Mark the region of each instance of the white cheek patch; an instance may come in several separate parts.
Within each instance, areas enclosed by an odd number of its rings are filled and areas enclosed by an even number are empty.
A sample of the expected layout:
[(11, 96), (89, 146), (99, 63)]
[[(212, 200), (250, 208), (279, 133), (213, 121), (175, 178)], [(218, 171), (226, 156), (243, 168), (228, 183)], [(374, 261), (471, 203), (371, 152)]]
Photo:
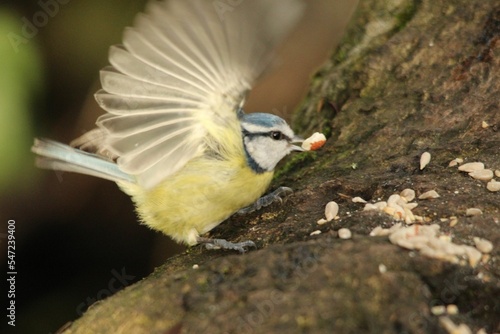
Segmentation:
[(253, 141), (248, 138), (246, 138), (244, 139), (245, 143), (245, 147), (248, 153), (252, 155), (255, 151), (255, 146), (253, 142)]
[(258, 166), (267, 171), (273, 170), (279, 161), (290, 152), (290, 150), (287, 143), (283, 141), (277, 141), (268, 137), (260, 136), (249, 139), (250, 138), (245, 138), (245, 146), (248, 153)]

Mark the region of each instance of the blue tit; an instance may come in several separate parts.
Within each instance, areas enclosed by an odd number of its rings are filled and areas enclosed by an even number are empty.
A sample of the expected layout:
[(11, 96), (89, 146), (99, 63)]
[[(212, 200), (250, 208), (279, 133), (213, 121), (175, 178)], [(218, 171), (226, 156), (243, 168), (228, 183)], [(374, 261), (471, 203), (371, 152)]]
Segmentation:
[(126, 193), (131, 196), (142, 223), (171, 237), (178, 242), (190, 245), (202, 243), (209, 248), (225, 248), (243, 251), (254, 243), (250, 241), (232, 243), (222, 239), (212, 239), (200, 237), (236, 212), (248, 212), (271, 203), (291, 189), (283, 187), (259, 199), (269, 186), (277, 163), (292, 151), (302, 151), (293, 143), (301, 141), (281, 117), (265, 113), (245, 114), (241, 108), (245, 95), (270, 62), (272, 52), (300, 18), (304, 4), (299, 0), (219, 2), (198, 0), (171, 0), (167, 1), (151, 1), (143, 14), (138, 15), (132, 27), (124, 30), (123, 45), (110, 47), (109, 58), (111, 65), (100, 72), (102, 89), (95, 94), (96, 100), (106, 113), (97, 119), (97, 128), (72, 141), (71, 146), (44, 139), (36, 139), (32, 151), (38, 155), (37, 165), (42, 168), (86, 174), (114, 181)]

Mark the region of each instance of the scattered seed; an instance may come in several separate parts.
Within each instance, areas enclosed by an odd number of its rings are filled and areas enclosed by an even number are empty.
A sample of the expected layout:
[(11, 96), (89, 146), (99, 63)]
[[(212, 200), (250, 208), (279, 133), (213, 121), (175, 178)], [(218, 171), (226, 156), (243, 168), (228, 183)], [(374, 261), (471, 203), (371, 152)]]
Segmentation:
[(387, 206), (390, 206), (397, 205), (397, 203), (401, 200), (401, 196), (397, 194), (394, 194), (390, 196), (387, 201)]
[(415, 198), (415, 191), (411, 189), (405, 189), (399, 194), (394, 194), (390, 196), (387, 201), (379, 201), (382, 199), (378, 198), (379, 202), (373, 203), (369, 203), (365, 204), (364, 211), (381, 211), (389, 215), (398, 221), (402, 220), (409, 225), (414, 223), (417, 218), (412, 214), (411, 210), (418, 206), (418, 203), (407, 203)]
[[(456, 334), (472, 334), (472, 331), (468, 325), (462, 323), (458, 326)], [(454, 332), (453, 334), (455, 334)]]
[(326, 219), (322, 218), (323, 219), (319, 219), (317, 222), (318, 225), (322, 225), (328, 222)]
[(325, 216), (328, 222), (329, 221), (333, 220), (336, 217), (339, 211), (339, 207), (337, 203), (333, 201), (330, 201), (325, 207)]
[(373, 236), (388, 235), (390, 242), (404, 248), (412, 250), (418, 250), (421, 255), (446, 261), (458, 264), (465, 258), (468, 260), (468, 264), (472, 267), (477, 266), (483, 254), (475, 248), (467, 245), (461, 245), (453, 243), (451, 235), (439, 235), (440, 226), (436, 224), (430, 225), (414, 225), (407, 227), (401, 227), (400, 223), (388, 229), (376, 228), (369, 234)]
[(396, 230), (390, 234), (389, 239), (391, 243), (396, 244), (409, 249), (422, 248), (422, 237), (428, 238), (430, 237), (435, 238), (439, 229), (438, 225), (434, 224), (429, 226), (422, 226), (416, 225), (409, 227), (401, 228)]
[(471, 172), (484, 169), (484, 164), (480, 162), (470, 162), (472, 163), (467, 163), (460, 166), (458, 168), (459, 171), (468, 172), (470, 173)]
[(375, 205), (371, 203), (367, 203), (364, 208), (363, 211), (378, 210), (380, 209)]
[(360, 197), (354, 197), (353, 199), (352, 197), (352, 202), (357, 203), (367, 203), (367, 201)]
[(199, 265), (198, 264), (194, 264), (192, 267), (192, 269), (199, 269)]
[(402, 190), (400, 194), (401, 198), (403, 198), (408, 202), (410, 202), (415, 199), (415, 191), (412, 189), (407, 188), (407, 189)]
[(384, 236), (389, 234), (389, 233), (388, 229), (385, 229), (380, 226), (377, 226), (371, 231), (369, 235), (372, 236)]
[(476, 170), (472, 172), (469, 173), (469, 176), (474, 177), (472, 178), (477, 179), (483, 181), (491, 181), (489, 180), (493, 179), (493, 171), (489, 169), (484, 169), (480, 170)]
[(394, 205), (390, 206), (396, 210), (394, 216), (395, 218), (399, 219), (403, 219), (405, 216), (405, 209), (399, 205), (397, 204), (392, 204)]
[(342, 228), (338, 230), (338, 235), (340, 239), (350, 239), (352, 236), (352, 234), (350, 230), (346, 228)]
[(493, 244), (489, 241), (485, 239), (477, 237), (475, 237), (473, 238), (476, 248), (482, 253), (486, 253), (484, 254), (490, 253), (493, 249)]
[(500, 191), (500, 182), (493, 180), (491, 180), (491, 181), (487, 183), (486, 187), (489, 191), (494, 192)]
[(451, 160), (448, 166), (450, 167), (454, 167), (463, 163), (463, 159), (459, 158), (458, 158)]
[(451, 218), (450, 216), (450, 221), (449, 226), (452, 227), (456, 226), (458, 223), (458, 218), (456, 216), (452, 216)]
[(480, 260), (481, 260), (482, 254), (480, 251), (475, 248), (468, 246), (463, 246), (465, 249), (466, 254), (469, 260), (469, 265), (472, 267), (476, 267)]
[(439, 318), (439, 322), (441, 325), (448, 333), (453, 334), (472, 334), (472, 332), (470, 328), (465, 324), (461, 324), (457, 326), (448, 316), (440, 316)]
[(418, 206), (418, 203), (408, 203), (404, 205), (403, 204), (403, 208), (407, 209), (412, 210)]
[(431, 159), (431, 154), (429, 152), (425, 152), (421, 155), (420, 162), (420, 170), (423, 170), (429, 163)]
[(384, 209), (387, 205), (387, 202), (383, 201), (379, 201), (381, 202), (378, 202), (374, 204), (379, 210), (383, 210), (383, 207)]
[(480, 209), (476, 208), (468, 208), (466, 211), (466, 216), (475, 216), (482, 215), (483, 213)]
[(402, 228), (402, 224), (401, 223), (397, 223), (395, 224), (390, 228), (388, 229), (390, 233), (392, 233), (396, 231), (401, 229)]
[(424, 217), (418, 215), (414, 215), (416, 222), (421, 223), (429, 222), (428, 221), (428, 219)]
[(434, 315), (438, 316), (442, 315), (446, 313), (446, 307), (443, 305), (436, 305), (438, 306), (433, 306), (431, 309), (431, 313)]
[(401, 223), (395, 223), (391, 228), (387, 229), (385, 229), (380, 226), (375, 227), (370, 233), (370, 236), (386, 236), (391, 234), (400, 229), (402, 225)]
[(482, 121), (482, 126), (481, 124), (482, 128), (488, 128), (490, 126), (486, 121)]
[(380, 273), (382, 273), (382, 274), (387, 272), (387, 267), (383, 264), (379, 264), (378, 268)]
[(459, 313), (459, 309), (458, 309), (457, 305), (454, 304), (450, 304), (446, 306), (446, 310), (447, 314), (451, 315), (455, 315)]
[(308, 138), (304, 140), (302, 144), (302, 148), (307, 151), (313, 151), (317, 150), (323, 146), (326, 142), (326, 138), (324, 134), (317, 132), (316, 132)]
[(500, 177), (500, 170), (495, 170), (494, 174), (495, 172), (495, 176)]
[(313, 236), (318, 235), (322, 233), (320, 230), (316, 230), (312, 232), (311, 231), (310, 236)]
[(415, 221), (416, 220), (414, 215), (413, 214), (410, 209), (406, 208), (404, 208), (404, 213), (405, 223), (409, 225), (413, 224)]
[(392, 207), (387, 206), (382, 209), (382, 211), (391, 216), (395, 216), (396, 214), (396, 209)]
[(417, 198), (421, 199), (433, 199), (438, 198), (441, 196), (434, 190), (430, 190), (432, 191), (428, 191), (422, 194)]
[(449, 235), (440, 235), (438, 239), (446, 242), (450, 242), (452, 241), (452, 237)]

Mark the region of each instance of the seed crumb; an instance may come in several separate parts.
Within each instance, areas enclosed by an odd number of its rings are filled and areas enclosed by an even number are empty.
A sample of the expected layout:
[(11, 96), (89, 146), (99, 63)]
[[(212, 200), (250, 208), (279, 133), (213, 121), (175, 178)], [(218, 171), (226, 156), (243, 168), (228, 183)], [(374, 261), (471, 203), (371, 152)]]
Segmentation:
[(461, 171), (470, 173), (475, 171), (484, 169), (484, 164), (481, 162), (471, 162), (462, 165), (458, 167), (458, 170)]
[(490, 180), (492, 181), (488, 182), (486, 186), (488, 190), (492, 192), (496, 192), (500, 191), (500, 182), (494, 180)]
[(337, 203), (333, 201), (330, 201), (325, 207), (325, 216), (328, 222), (329, 221), (333, 220), (336, 217), (339, 211), (339, 207)]
[(434, 190), (430, 190), (432, 191), (428, 191), (422, 194), (417, 198), (421, 199), (433, 199), (438, 198), (441, 196)]
[(340, 239), (350, 239), (352, 236), (352, 234), (350, 230), (346, 228), (342, 228), (338, 230), (338, 235)]
[(367, 203), (367, 201), (360, 197), (354, 197), (353, 199), (352, 197), (352, 202), (357, 203)]
[(446, 306), (446, 310), (447, 314), (451, 315), (455, 315), (459, 313), (459, 309), (458, 309), (457, 305), (454, 304), (450, 304)]
[(322, 225), (328, 222), (326, 219), (322, 218), (323, 219), (319, 219), (317, 222), (318, 225)]
[(446, 307), (443, 305), (436, 305), (438, 306), (434, 306), (431, 308), (431, 312), (432, 314), (437, 316), (442, 315), (446, 313)]
[(477, 249), (481, 252), (486, 254), (491, 252), (493, 249), (493, 244), (489, 241), (485, 239), (477, 237), (474, 237), (473, 240)]
[(483, 169), (481, 170), (476, 170), (469, 173), (469, 177), (470, 176), (475, 179), (483, 181), (489, 181), (493, 179), (493, 171), (489, 169)]
[(454, 167), (463, 163), (463, 159), (461, 158), (456, 158), (450, 161), (448, 166), (450, 167)]
[(420, 170), (422, 170), (430, 163), (431, 159), (431, 154), (429, 152), (425, 152), (421, 155), (420, 162)]
[(466, 211), (466, 216), (478, 216), (483, 214), (482, 210), (481, 210), (477, 208), (468, 208)]

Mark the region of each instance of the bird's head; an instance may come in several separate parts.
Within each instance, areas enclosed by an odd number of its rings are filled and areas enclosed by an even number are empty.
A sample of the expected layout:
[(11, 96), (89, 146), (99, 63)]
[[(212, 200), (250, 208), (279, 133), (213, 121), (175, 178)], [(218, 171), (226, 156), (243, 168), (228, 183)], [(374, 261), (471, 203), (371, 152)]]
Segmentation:
[(272, 171), (280, 160), (293, 151), (304, 151), (301, 147), (293, 144), (304, 141), (296, 136), (286, 121), (276, 115), (264, 113), (257, 113), (245, 114), (241, 112), (239, 115), (242, 129), (244, 148), (247, 156), (247, 160), (251, 168), (258, 173)]

